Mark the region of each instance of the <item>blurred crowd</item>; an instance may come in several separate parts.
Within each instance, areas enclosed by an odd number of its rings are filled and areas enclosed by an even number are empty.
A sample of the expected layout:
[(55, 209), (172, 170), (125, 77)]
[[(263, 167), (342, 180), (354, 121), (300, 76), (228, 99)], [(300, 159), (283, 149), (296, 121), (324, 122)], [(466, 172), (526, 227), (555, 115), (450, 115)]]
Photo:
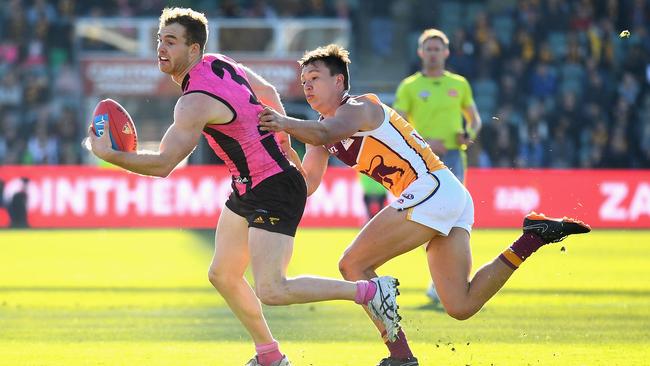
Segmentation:
[(8, 0), (0, 8), (0, 164), (77, 164), (81, 162), (80, 154), (78, 114), (81, 96), (79, 77), (74, 66), (73, 38), (74, 20), (74, 2), (65, 0), (57, 1), (35, 0), (31, 2)]
[[(335, 17), (351, 19), (353, 30), (362, 28), (354, 22), (369, 21), (368, 40), (371, 46), (362, 50), (383, 57), (404, 41), (385, 33), (406, 24), (411, 42), (424, 28), (437, 27), (446, 32), (452, 42), (448, 68), (467, 77), (473, 87), (474, 97), (485, 126), (470, 152), (472, 165), (488, 167), (619, 168), (650, 168), (650, 0), (502, 0), (472, 1), (448, 0), (439, 2), (404, 0), (188, 0), (182, 1), (132, 0), (1, 0), (0, 16), (0, 164), (77, 164), (82, 162), (81, 139), (86, 132), (79, 118), (82, 102), (82, 89), (74, 47), (74, 19), (81, 16), (111, 16), (156, 17), (165, 5), (191, 6), (205, 12), (208, 17)], [(402, 58), (410, 66), (401, 77), (418, 69), (414, 42)], [(363, 41), (355, 38), (352, 47)]]
[[(448, 24), (451, 45), (450, 68), (468, 78), (472, 84), (475, 98), (485, 126), (472, 152), (474, 165), (499, 167), (606, 168), (629, 168), (650, 167), (650, 20), (650, 2), (645, 0), (598, 1), (586, 0), (520, 0), (508, 5), (503, 2), (490, 2), (485, 6), (474, 7), (475, 13), (469, 24)], [(454, 2), (445, 2), (446, 6), (453, 8)], [(457, 1), (458, 7), (468, 3)], [(446, 16), (444, 9), (439, 9), (442, 16)], [(453, 18), (446, 23), (454, 23)]]

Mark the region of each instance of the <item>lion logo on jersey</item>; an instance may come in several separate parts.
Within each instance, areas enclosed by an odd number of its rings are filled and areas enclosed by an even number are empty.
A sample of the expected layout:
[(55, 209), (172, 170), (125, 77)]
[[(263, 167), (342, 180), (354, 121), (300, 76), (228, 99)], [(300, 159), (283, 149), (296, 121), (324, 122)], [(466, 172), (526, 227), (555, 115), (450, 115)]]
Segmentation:
[(383, 156), (379, 155), (375, 155), (370, 162), (370, 167), (366, 170), (361, 170), (361, 173), (365, 174), (384, 185), (388, 184), (389, 189), (393, 186), (394, 182), (392, 178), (388, 177), (396, 173), (400, 176), (404, 175), (404, 170), (398, 167), (389, 166), (385, 164)]

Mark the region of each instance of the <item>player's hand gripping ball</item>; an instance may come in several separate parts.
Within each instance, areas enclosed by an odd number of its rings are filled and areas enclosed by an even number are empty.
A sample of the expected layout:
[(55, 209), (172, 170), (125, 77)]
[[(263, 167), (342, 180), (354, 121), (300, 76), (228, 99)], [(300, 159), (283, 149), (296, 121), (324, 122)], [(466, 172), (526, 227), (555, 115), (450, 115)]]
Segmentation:
[(118, 103), (111, 99), (104, 99), (97, 104), (93, 113), (92, 128), (97, 136), (102, 136), (105, 131), (105, 126), (108, 122), (109, 128), (109, 134), (113, 149), (128, 152), (133, 152), (137, 151), (137, 134), (135, 126), (128, 112)]

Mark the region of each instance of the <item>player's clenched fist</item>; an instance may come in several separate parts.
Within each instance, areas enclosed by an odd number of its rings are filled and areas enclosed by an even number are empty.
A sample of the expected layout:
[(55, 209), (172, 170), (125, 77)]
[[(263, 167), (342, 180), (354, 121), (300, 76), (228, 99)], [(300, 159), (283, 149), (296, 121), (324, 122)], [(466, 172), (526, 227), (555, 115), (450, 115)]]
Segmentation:
[[(102, 159), (112, 150), (111, 140), (108, 133), (103, 132), (107, 130), (103, 130), (99, 136), (94, 126), (90, 125), (88, 129), (88, 136), (85, 142), (85, 146), (91, 151), (98, 157)], [(108, 121), (105, 121), (105, 127), (109, 128)]]
[(280, 114), (273, 109), (269, 107), (265, 107), (259, 115), (259, 120), (260, 130), (265, 131), (274, 131), (272, 132), (284, 131), (286, 127), (286, 117)]

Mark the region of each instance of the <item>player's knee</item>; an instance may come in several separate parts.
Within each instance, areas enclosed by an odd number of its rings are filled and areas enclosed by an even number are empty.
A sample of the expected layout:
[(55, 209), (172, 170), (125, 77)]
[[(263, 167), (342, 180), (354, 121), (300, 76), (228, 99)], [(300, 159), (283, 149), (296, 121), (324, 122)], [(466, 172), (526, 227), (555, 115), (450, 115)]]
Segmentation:
[(255, 291), (257, 296), (263, 304), (271, 306), (287, 305), (290, 303), (288, 299), (288, 294), (284, 288), (281, 281), (277, 283), (268, 283), (256, 285)]
[(365, 268), (357, 262), (349, 257), (344, 255), (340, 260), (338, 264), (339, 270), (344, 279), (351, 281), (366, 279), (373, 277), (372, 274), (365, 274), (369, 269)]
[(339, 260), (338, 265), (339, 272), (340, 272), (343, 278), (347, 280), (348, 278), (347, 274), (348, 272), (347, 263), (346, 264), (342, 257), (342, 259)]
[(344, 255), (339, 261), (338, 266), (340, 272), (344, 279), (349, 280), (358, 280), (360, 276), (358, 276), (360, 272), (354, 262), (350, 257)]
[(228, 286), (230, 279), (228, 275), (222, 271), (221, 271), (214, 267), (210, 267), (208, 274), (208, 279), (215, 288), (220, 291)]
[(339, 261), (338, 266), (340, 272), (343, 278), (347, 280), (356, 280), (351, 277), (353, 277), (354, 269), (351, 263), (346, 257), (342, 257)]
[(477, 310), (461, 304), (455, 305), (445, 304), (445, 309), (448, 315), (457, 320), (466, 320), (473, 316), (477, 311)]

